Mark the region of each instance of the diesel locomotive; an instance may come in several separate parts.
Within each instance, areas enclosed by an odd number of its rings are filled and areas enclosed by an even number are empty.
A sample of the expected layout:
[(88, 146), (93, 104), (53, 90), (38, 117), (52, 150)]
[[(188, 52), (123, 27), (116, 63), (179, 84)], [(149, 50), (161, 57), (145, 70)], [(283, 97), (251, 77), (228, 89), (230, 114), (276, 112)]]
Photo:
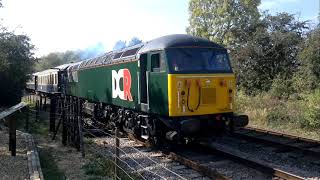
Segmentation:
[(31, 81), (27, 83), (28, 88), (37, 92), (78, 97), (93, 105), (95, 118), (111, 127), (118, 126), (128, 133), (132, 133), (145, 139), (156, 141), (160, 139), (167, 139), (173, 141), (183, 141), (223, 132), (227, 129), (231, 130), (235, 127), (248, 125), (248, 116), (235, 116), (234, 100), (236, 85), (236, 80), (230, 62), (227, 50), (222, 46), (205, 39), (188, 35), (168, 35), (143, 43), (116, 51), (106, 53), (99, 57), (75, 63), (71, 63), (33, 74)]

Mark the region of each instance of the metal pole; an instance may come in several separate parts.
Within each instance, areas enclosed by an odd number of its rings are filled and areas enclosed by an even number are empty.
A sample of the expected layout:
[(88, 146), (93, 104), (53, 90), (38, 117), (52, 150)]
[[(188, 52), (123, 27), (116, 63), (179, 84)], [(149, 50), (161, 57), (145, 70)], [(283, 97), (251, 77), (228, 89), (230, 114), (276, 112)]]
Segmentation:
[(79, 134), (78, 132), (79, 137), (80, 149), (82, 156), (83, 157), (85, 157), (85, 154), (83, 140), (83, 126), (82, 111), (82, 100), (81, 102), (80, 98), (78, 98), (78, 120)]
[(118, 167), (117, 167), (119, 163), (118, 161), (119, 157), (119, 143), (120, 145), (119, 138), (119, 134), (118, 129), (116, 126), (115, 133), (115, 140), (116, 144), (115, 155), (115, 180), (117, 180), (118, 175), (117, 172)]

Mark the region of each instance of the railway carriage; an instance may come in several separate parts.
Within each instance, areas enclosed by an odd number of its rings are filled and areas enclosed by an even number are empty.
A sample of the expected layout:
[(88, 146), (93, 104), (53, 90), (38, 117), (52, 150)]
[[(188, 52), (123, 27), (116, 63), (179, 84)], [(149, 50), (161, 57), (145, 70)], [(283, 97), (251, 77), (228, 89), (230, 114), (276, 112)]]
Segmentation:
[(59, 65), (61, 66), (54, 67), (50, 69), (39, 72), (33, 73), (32, 76), (26, 85), (27, 90), (32, 91), (34, 91), (45, 94), (57, 94), (64, 93), (66, 88), (66, 78), (68, 77), (66, 73), (66, 69), (73, 63), (68, 63), (70, 64)]
[(152, 138), (154, 140), (165, 137), (170, 140), (180, 140), (193, 138), (209, 133), (223, 131), (228, 123), (231, 128), (235, 125), (244, 126), (249, 122), (246, 116), (236, 117), (234, 113), (235, 76), (231, 67), (227, 50), (220, 45), (204, 39), (187, 35), (169, 35), (117, 51), (107, 53), (100, 57), (70, 65), (66, 74), (68, 79), (66, 87), (66, 94), (84, 99), (94, 104), (95, 108), (95, 118), (107, 123), (120, 126), (126, 131), (140, 136), (146, 139)]

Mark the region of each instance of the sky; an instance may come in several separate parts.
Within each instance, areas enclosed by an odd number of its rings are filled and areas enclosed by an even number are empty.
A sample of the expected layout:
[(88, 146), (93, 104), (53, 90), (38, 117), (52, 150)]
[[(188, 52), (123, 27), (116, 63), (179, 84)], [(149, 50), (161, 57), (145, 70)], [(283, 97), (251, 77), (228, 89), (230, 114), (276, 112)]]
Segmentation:
[[(12, 30), (19, 34), (25, 34), (30, 36), (32, 42), (36, 47), (36, 56), (40, 56), (53, 52), (62, 52), (68, 50), (84, 49), (102, 43), (106, 51), (111, 51), (116, 41), (121, 40), (129, 41), (133, 37), (137, 37), (143, 41), (147, 41), (165, 35), (186, 33), (185, 30), (188, 25), (188, 0), (85, 0), (2, 0), (3, 8), (0, 9), (0, 16), (2, 24)], [(259, 8), (261, 11), (268, 10), (273, 14), (284, 11), (294, 14), (298, 14), (301, 20), (311, 20), (316, 23), (319, 12), (319, 0), (263, 0)]]

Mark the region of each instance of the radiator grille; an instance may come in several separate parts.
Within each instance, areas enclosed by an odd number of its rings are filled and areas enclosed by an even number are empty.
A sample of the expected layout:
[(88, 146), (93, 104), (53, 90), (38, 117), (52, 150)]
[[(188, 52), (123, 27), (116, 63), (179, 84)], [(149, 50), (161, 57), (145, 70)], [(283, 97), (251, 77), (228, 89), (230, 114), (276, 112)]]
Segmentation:
[(215, 104), (216, 102), (216, 89), (214, 88), (202, 88), (202, 95), (201, 99), (202, 97), (201, 101), (202, 99), (202, 104)]

